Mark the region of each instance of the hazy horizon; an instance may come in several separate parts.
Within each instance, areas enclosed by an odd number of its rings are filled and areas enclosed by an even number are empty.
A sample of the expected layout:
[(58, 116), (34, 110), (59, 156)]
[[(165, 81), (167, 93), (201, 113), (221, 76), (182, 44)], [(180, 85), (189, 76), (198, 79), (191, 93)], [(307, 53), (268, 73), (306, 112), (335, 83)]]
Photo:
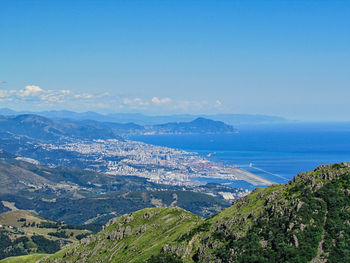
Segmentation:
[[(60, 115), (53, 117), (55, 112), (59, 114), (61, 112), (71, 112), (82, 116), (91, 114), (91, 116), (97, 114), (108, 117), (109, 116), (135, 116), (151, 118), (161, 118), (161, 121), (156, 121), (154, 122), (160, 124), (168, 122), (189, 122), (198, 117), (202, 117), (220, 121), (221, 120), (214, 117), (227, 117), (221, 121), (233, 125), (242, 126), (253, 126), (256, 124), (257, 126), (266, 125), (296, 125), (305, 124), (307, 125), (312, 124), (316, 125), (319, 124), (323, 125), (330, 124), (342, 124), (349, 125), (350, 121), (346, 120), (305, 120), (291, 119), (276, 115), (261, 114), (227, 113), (214, 113), (210, 114), (192, 113), (179, 113), (169, 114), (143, 113), (138, 111), (122, 112), (113, 112), (87, 111), (77, 111), (64, 109), (60, 110), (44, 110), (40, 111), (24, 110), (16, 110), (9, 108), (0, 108), (0, 115), (10, 115), (2, 113), (7, 111), (12, 112), (15, 114), (34, 114), (41, 115), (48, 118), (52, 118), (65, 119), (65, 117), (59, 117)], [(112, 122), (142, 122), (146, 121), (145, 124), (150, 124), (146, 120), (138, 119), (132, 120), (127, 118), (124, 120), (110, 120)], [(236, 124), (235, 119), (230, 119), (230, 116), (238, 118), (244, 123), (237, 122)], [(263, 122), (259, 117), (271, 118)], [(71, 119), (83, 120), (85, 118), (79, 117)], [(254, 122), (253, 116), (257, 118)], [(47, 117), (46, 114), (42, 115), (42, 113), (48, 113)], [(100, 120), (103, 121), (109, 121), (107, 120)], [(193, 117), (192, 119), (187, 117)], [(310, 127), (313, 129), (316, 127)], [(94, 120), (95, 118), (90, 119)], [(169, 119), (165, 118), (169, 117)]]
[(308, 121), (350, 121), (350, 36), (350, 2), (342, 1), (164, 1), (131, 2), (111, 1), (15, 1), (5, 0), (0, 2), (2, 13), (0, 17), (0, 108), (6, 107), (20, 111), (69, 110), (79, 112), (92, 111), (102, 113), (140, 113), (148, 115), (197, 114), (256, 114), (278, 116), (293, 120)]

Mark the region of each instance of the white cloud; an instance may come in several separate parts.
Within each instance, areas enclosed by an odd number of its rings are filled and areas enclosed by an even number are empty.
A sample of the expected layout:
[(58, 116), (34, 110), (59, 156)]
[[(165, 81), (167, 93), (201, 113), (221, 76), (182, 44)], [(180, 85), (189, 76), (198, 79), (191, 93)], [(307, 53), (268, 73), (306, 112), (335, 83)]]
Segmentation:
[(203, 109), (204, 108), (208, 108), (209, 104), (207, 101), (195, 101), (183, 100), (185, 101), (180, 101), (174, 105), (176, 106), (172, 107), (176, 110), (189, 111), (196, 110), (194, 111), (199, 111)]
[(68, 95), (72, 92), (69, 90), (60, 90), (61, 93), (65, 95)]
[(107, 93), (95, 95), (88, 93), (74, 93), (71, 91), (66, 89), (58, 90), (46, 90), (36, 85), (27, 85), (24, 89), (16, 90), (0, 90), (0, 98), (4, 101), (11, 101), (24, 102), (39, 103), (36, 105), (43, 105), (46, 103), (63, 103), (68, 101), (72, 101), (77, 99), (81, 101), (86, 100), (90, 100), (95, 98), (101, 98), (107, 95), (105, 94)]
[(80, 94), (76, 94), (75, 93), (74, 98), (78, 98), (79, 100), (79, 98), (84, 99), (90, 99), (94, 97), (92, 94), (88, 93), (84, 93)]
[(78, 93), (74, 94), (74, 98), (81, 99), (96, 99), (110, 96), (111, 95), (107, 92), (103, 92), (105, 93), (96, 94), (86, 93)]
[(124, 98), (123, 100), (123, 104), (128, 106), (133, 109), (137, 109), (139, 108), (144, 109), (150, 104), (146, 101), (144, 101), (140, 98), (136, 98), (132, 99), (128, 98)]
[(0, 98), (4, 98), (8, 97), (8, 91), (6, 90), (0, 90)]
[(139, 97), (131, 97), (114, 95), (107, 92), (102, 93), (78, 93), (67, 89), (55, 90), (45, 89), (36, 85), (29, 85), (21, 89), (17, 90), (13, 89), (0, 89), (0, 102), (9, 107), (21, 105), (22, 108), (37, 109), (61, 108), (81, 110), (110, 109), (121, 111), (137, 110), (149, 113), (158, 113), (160, 107), (166, 112), (172, 113), (177, 112), (187, 113), (192, 112), (206, 112), (222, 110), (222, 104), (220, 100), (207, 101), (187, 100), (174, 100), (168, 97), (162, 97), (154, 96), (147, 99)]
[(8, 99), (9, 100), (12, 96), (12, 95), (16, 93), (16, 91), (14, 90), (0, 90), (0, 98), (4, 99), (3, 100), (3, 101)]
[(223, 103), (219, 100), (216, 100), (215, 105), (216, 108), (221, 108), (222, 104)]
[(23, 89), (18, 91), (17, 95), (21, 97), (36, 96), (41, 95), (39, 94), (45, 91), (38, 86), (34, 85), (28, 85)]
[(151, 101), (155, 104), (157, 105), (161, 105), (168, 104), (173, 101), (171, 99), (167, 97), (160, 99), (157, 97), (153, 97)]
[(63, 90), (57, 91), (47, 90), (41, 94), (39, 99), (44, 102), (54, 102), (61, 103), (65, 102), (68, 98), (68, 97), (71, 92), (68, 90)]
[(110, 108), (111, 107), (107, 104), (103, 103), (96, 103), (95, 105), (97, 108), (104, 109)]

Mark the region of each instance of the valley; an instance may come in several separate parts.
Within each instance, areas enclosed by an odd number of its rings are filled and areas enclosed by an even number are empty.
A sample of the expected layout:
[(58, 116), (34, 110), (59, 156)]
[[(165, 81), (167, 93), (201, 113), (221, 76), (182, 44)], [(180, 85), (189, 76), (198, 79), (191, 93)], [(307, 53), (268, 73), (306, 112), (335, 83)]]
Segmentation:
[[(177, 207), (159, 208), (150, 208), (127, 214), (110, 220), (100, 233), (83, 239), (79, 242), (67, 246), (62, 250), (52, 255), (38, 255), (38, 262), (129, 262), (348, 262), (350, 258), (348, 245), (350, 241), (349, 213), (350, 203), (349, 189), (350, 183), (350, 163), (337, 164), (321, 166), (312, 171), (298, 174), (294, 179), (287, 184), (270, 186), (264, 189), (257, 189), (248, 195), (235, 202), (232, 206), (205, 220)], [(11, 258), (2, 262), (11, 262)]]

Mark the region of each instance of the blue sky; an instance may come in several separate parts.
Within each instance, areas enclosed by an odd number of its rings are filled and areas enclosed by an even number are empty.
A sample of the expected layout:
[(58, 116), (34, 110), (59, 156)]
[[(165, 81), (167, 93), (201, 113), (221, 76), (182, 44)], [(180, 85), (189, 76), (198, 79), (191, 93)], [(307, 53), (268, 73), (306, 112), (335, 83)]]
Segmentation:
[(0, 8), (0, 106), (20, 110), (35, 110), (66, 109), (78, 111), (119, 112), (141, 112), (151, 114), (195, 113), (252, 113), (276, 115), (302, 120), (350, 120), (350, 1), (160, 1), (23, 1), (1, 0)]

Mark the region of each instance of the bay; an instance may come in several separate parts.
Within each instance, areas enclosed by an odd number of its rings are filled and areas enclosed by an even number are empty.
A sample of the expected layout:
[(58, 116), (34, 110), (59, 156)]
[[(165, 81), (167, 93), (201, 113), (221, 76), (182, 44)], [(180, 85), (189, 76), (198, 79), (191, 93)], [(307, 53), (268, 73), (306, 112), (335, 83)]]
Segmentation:
[[(350, 161), (350, 123), (295, 123), (293, 124), (249, 126), (243, 126), (239, 127), (239, 133), (235, 134), (194, 134), (172, 135), (153, 135), (133, 136), (131, 139), (140, 141), (151, 144), (186, 150), (192, 152), (197, 152), (201, 155), (216, 162), (226, 164), (234, 164), (255, 174), (271, 180), (277, 183), (284, 183), (293, 178), (297, 173), (311, 170), (322, 164), (329, 164)], [(244, 188), (251, 188), (244, 184)]]

